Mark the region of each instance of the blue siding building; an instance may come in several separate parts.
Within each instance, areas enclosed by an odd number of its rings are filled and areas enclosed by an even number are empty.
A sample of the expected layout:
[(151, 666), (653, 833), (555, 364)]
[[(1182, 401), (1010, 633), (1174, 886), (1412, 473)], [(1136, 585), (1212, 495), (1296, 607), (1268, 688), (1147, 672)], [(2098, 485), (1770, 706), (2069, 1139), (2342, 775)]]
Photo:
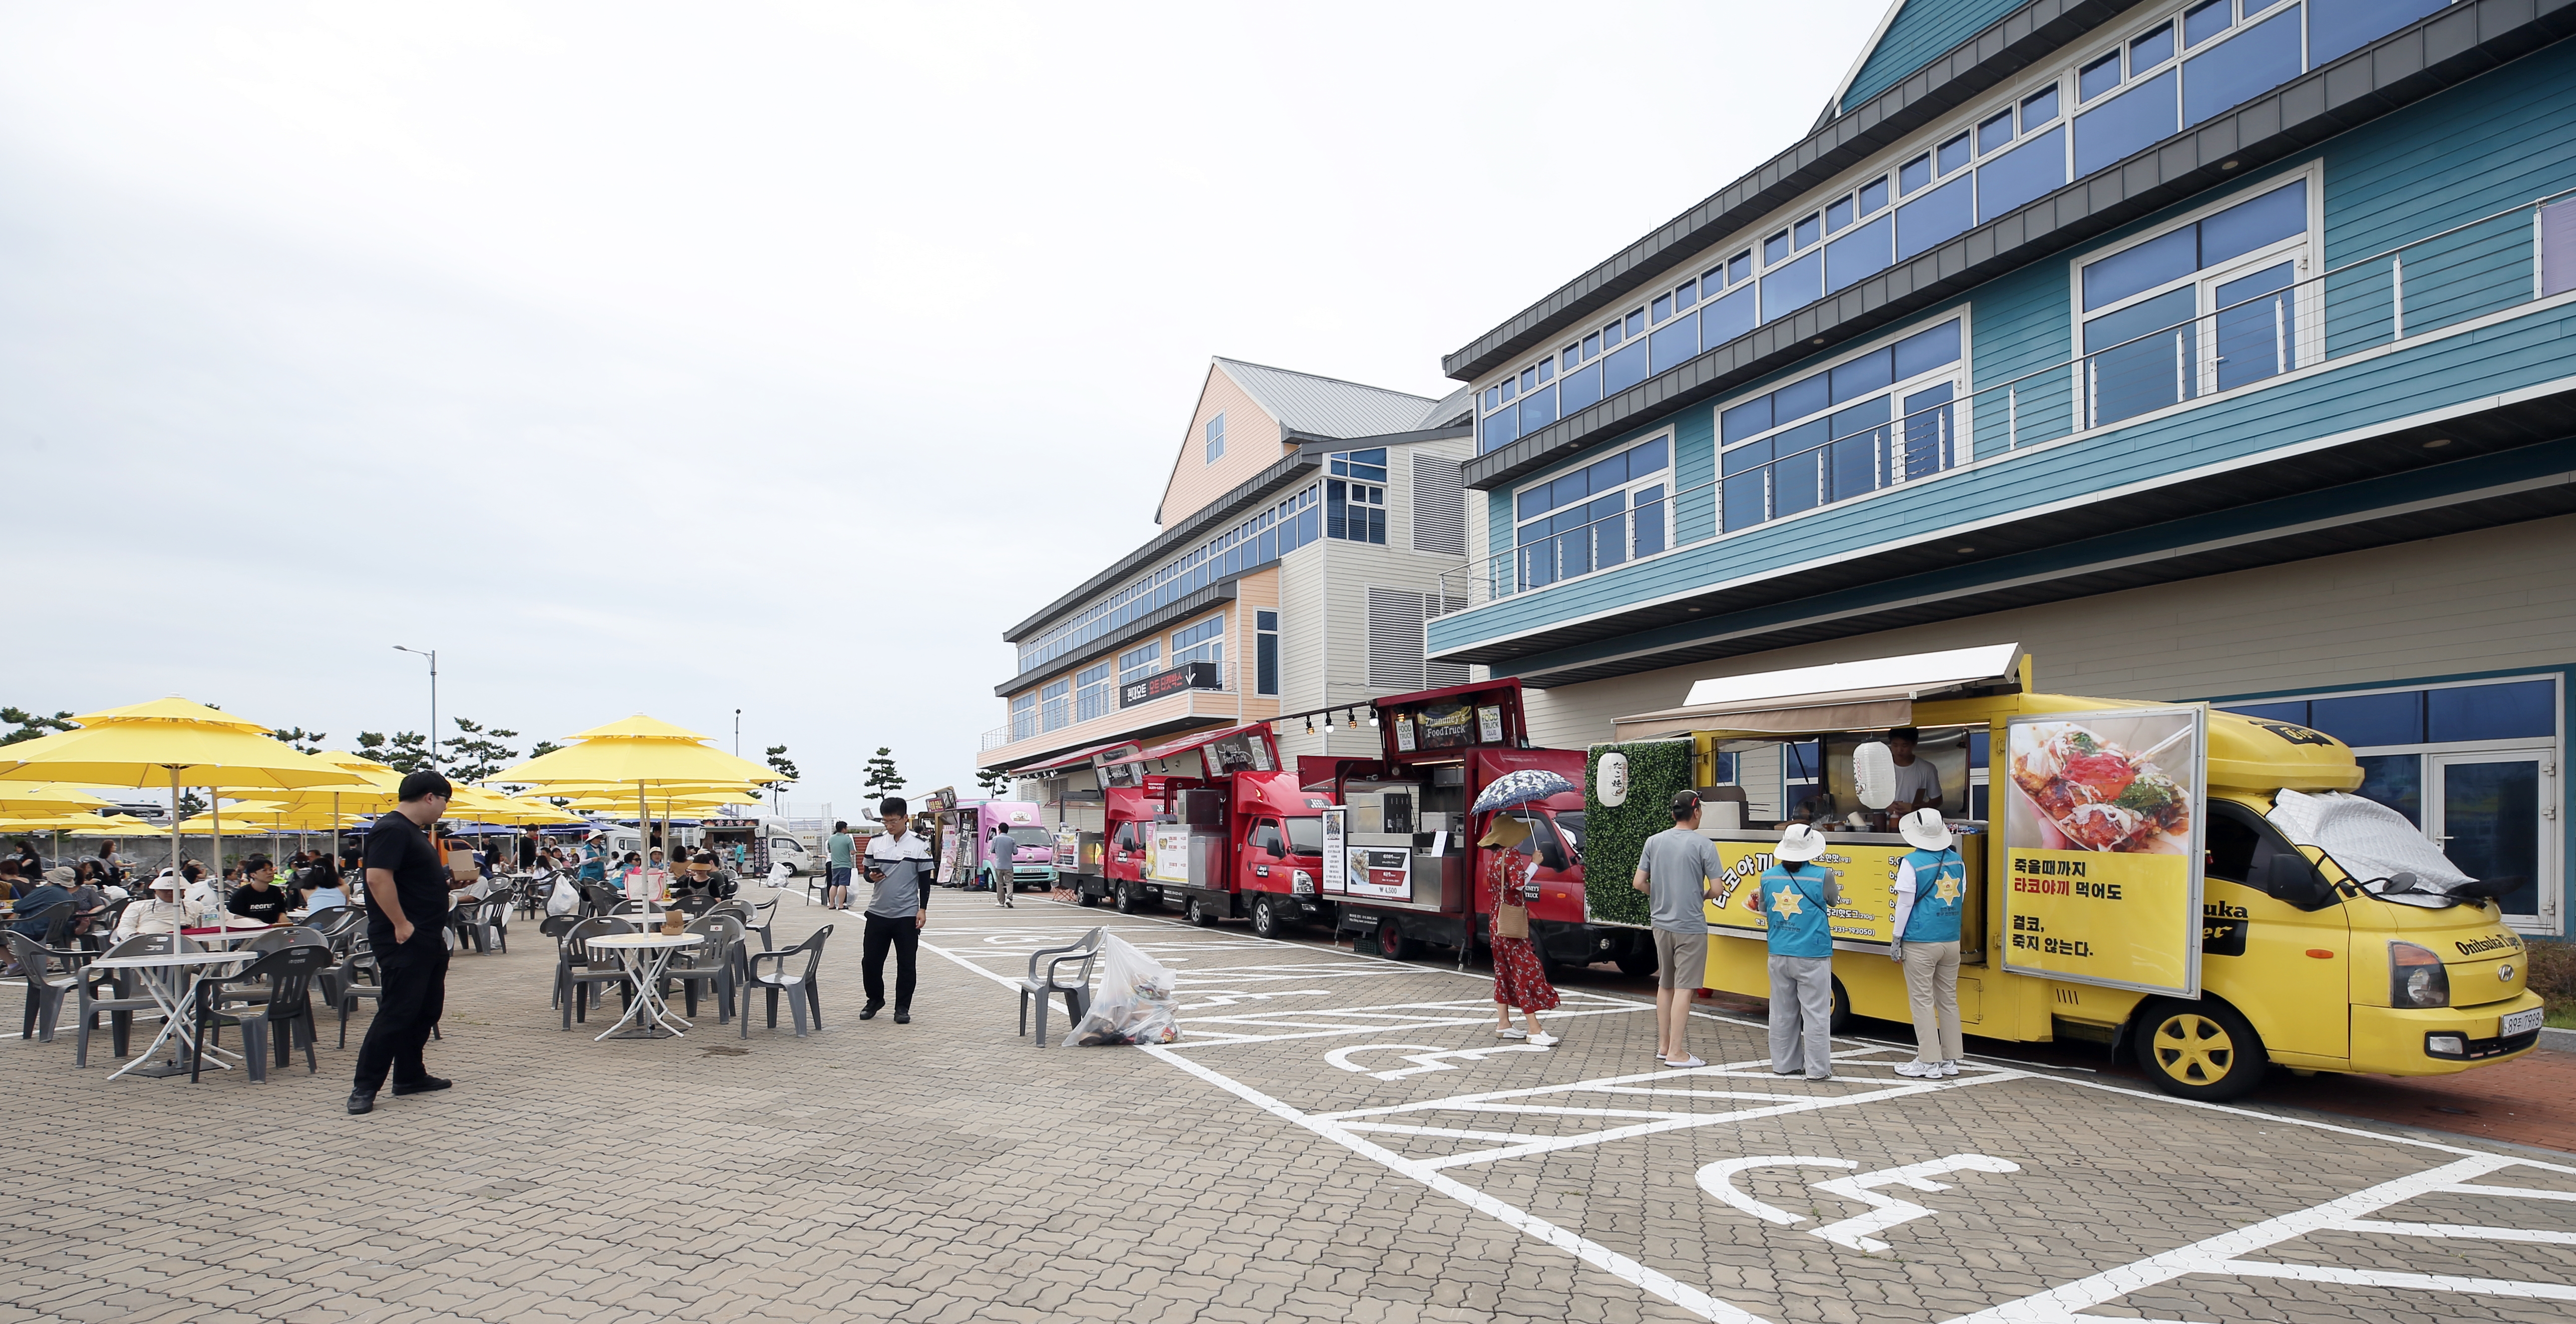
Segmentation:
[[(1809, 136), (1445, 359), (1476, 401), (1469, 554), (1427, 632), (1431, 658), (1520, 676), (1535, 689), (1533, 732), (1562, 745), (1608, 739), (1613, 717), (1672, 706), (1705, 677), (2016, 639), (2030, 649), (2045, 689), (2115, 698), (2200, 699), (2292, 717), (2352, 743), (2371, 770), (2366, 792), (2400, 809), (2477, 873), (2528, 879), (2505, 903), (2527, 932), (2564, 934), (2571, 808), (2560, 772), (2576, 638), (2576, 41), (2576, 3), (2520, 0), (2217, 0), (2132, 4), (2069, 0), (1901, 0)], [(1740, 772), (1757, 805), (1787, 794), (1756, 756)]]

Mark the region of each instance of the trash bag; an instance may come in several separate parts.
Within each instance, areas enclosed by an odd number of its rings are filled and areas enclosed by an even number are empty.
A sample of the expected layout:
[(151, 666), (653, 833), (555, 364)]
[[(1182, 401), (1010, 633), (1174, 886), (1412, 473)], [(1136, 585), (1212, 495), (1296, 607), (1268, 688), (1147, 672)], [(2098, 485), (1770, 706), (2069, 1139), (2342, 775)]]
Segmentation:
[(1084, 1017), (1066, 1034), (1065, 1046), (1097, 1046), (1174, 1043), (1179, 1037), (1171, 971), (1116, 935), (1103, 937), (1101, 962), (1102, 978), (1096, 995)]

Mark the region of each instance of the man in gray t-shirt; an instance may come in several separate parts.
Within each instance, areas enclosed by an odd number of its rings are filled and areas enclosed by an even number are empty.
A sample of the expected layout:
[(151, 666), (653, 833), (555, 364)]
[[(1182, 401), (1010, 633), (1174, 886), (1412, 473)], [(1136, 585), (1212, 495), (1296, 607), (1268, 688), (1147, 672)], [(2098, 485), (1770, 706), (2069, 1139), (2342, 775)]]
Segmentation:
[(1657, 1059), (1677, 1068), (1706, 1065), (1687, 1049), (1686, 1034), (1691, 1002), (1706, 975), (1707, 933), (1704, 904), (1723, 866), (1713, 843), (1697, 833), (1702, 810), (1695, 791), (1676, 792), (1670, 806), (1675, 826), (1646, 840), (1632, 885), (1649, 896), (1658, 967), (1657, 1010), (1658, 1042)]

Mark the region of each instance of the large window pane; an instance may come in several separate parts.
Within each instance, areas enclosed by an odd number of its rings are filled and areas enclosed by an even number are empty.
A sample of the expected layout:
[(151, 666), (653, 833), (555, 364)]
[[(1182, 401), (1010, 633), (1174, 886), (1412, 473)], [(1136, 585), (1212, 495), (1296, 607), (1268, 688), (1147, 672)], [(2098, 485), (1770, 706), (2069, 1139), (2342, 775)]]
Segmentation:
[(2203, 266), (2215, 266), (2278, 241), (2306, 232), (2308, 224), (2304, 179), (2228, 208), (2200, 222), (2199, 262)]
[(1832, 443), (1829, 458), (1827, 499), (1844, 500), (1875, 490), (1878, 485), (1882, 459), (1887, 443), (1890, 400), (1883, 396), (1859, 406), (1835, 413), (1831, 420)]
[(1517, 435), (1515, 410), (1507, 408), (1484, 418), (1481, 424), (1479, 438), (1479, 454), (1490, 452), (1514, 440)]
[(2422, 755), (2402, 754), (2357, 756), (2355, 761), (2365, 772), (2364, 780), (2356, 793), (2397, 811), (2418, 827), (2422, 826), (2421, 809)]
[(1654, 331), (1649, 338), (1650, 373), (1662, 373), (1696, 355), (1698, 348), (1698, 318), (1686, 316)]
[(1660, 484), (1639, 490), (1632, 520), (1634, 532), (1634, 555), (1641, 558), (1659, 553), (1665, 546), (1666, 505), (1663, 500), (1665, 488)]
[(2193, 366), (2196, 361), (2195, 288), (2187, 286), (2086, 323), (2087, 381), (2093, 424), (2101, 425), (2194, 398)]
[(2309, 705), (2306, 700), (2263, 703), (2241, 703), (2224, 705), (2223, 710), (2258, 719), (2276, 721), (2303, 727), (2310, 727)]
[(1601, 396), (1599, 366), (1597, 362), (1566, 373), (1558, 383), (1560, 416), (1570, 415), (1596, 402)]
[(1722, 411), (1720, 418), (1721, 439), (1723, 443), (1733, 443), (1758, 434), (1769, 429), (1773, 424), (1772, 398), (1767, 394)]
[(1625, 562), (1627, 543), (1624, 494), (1615, 493), (1594, 502), (1584, 512), (1593, 546), (1594, 565), (1602, 568)]
[(2540, 770), (2535, 760), (2517, 759), (2492, 762), (2446, 764), (2441, 770), (2442, 825), (2448, 838), (2441, 849), (2464, 872), (2491, 883), (2510, 883), (2496, 899), (2505, 914), (2533, 914), (2537, 910)]
[(2083, 270), (2084, 307), (2088, 312), (2191, 274), (2199, 268), (2197, 227), (2185, 226), (2086, 266)]
[(2427, 694), (2427, 739), (2437, 742), (2550, 737), (2556, 734), (2555, 687), (2550, 681), (2535, 681), (2430, 690)]
[(2424, 738), (2423, 691), (2401, 692), (2311, 700), (2309, 720), (2301, 724), (2335, 737), (2351, 747), (2395, 746), (2420, 743)]
[(1957, 361), (1960, 356), (1960, 323), (1953, 320), (1913, 334), (1893, 346), (1893, 378), (1900, 381)]
[(1884, 348), (1830, 369), (1831, 401), (1838, 404), (1860, 397), (1890, 384), (1891, 353)]
[(1973, 178), (1961, 178), (1950, 182), (1897, 208), (1896, 259), (1903, 262), (1965, 232), (1974, 222)]
[[(2298, 75), (2301, 71), (2299, 11), (2296, 6), (2185, 62), (2183, 69), (2183, 124), (2196, 125)], [(2216, 7), (2223, 20), (2224, 3)]]
[(1716, 347), (1752, 330), (1756, 324), (1756, 290), (1749, 284), (1705, 306), (1700, 314), (1701, 333), (1700, 340), (1703, 349)]
[(2295, 367), (2295, 299), (2292, 291), (2295, 263), (2284, 262), (2248, 276), (2219, 284), (2215, 293), (2215, 306), (2221, 310), (2215, 318), (2218, 389), (2225, 390), (2286, 372)]
[(1837, 291), (1890, 266), (1892, 217), (1883, 215), (1828, 243), (1825, 250), (1827, 292)]
[(1665, 438), (1658, 439), (1633, 448), (1625, 454), (1627, 479), (1636, 479), (1663, 470), (1668, 462), (1668, 447)]
[(2309, 24), (2310, 68), (2321, 67), (2384, 35), (2446, 7), (2443, 0), (2312, 0)]
[(1979, 221), (1991, 221), (2050, 192), (2066, 183), (2062, 125), (2030, 140), (1978, 167)]
[(1556, 387), (1552, 384), (1537, 389), (1523, 396), (1518, 406), (1519, 416), (1519, 434), (1526, 436), (1556, 420)]
[(1641, 340), (1629, 344), (1620, 350), (1605, 357), (1602, 364), (1602, 387), (1604, 396), (1613, 395), (1644, 380), (1648, 374), (1647, 347)]
[(2176, 70), (2169, 69), (2076, 117), (2075, 172), (2078, 177), (2088, 175), (2137, 152), (2177, 131)]
[(1821, 298), (1823, 254), (1819, 251), (1811, 251), (1804, 256), (1764, 276), (1761, 281), (1763, 318), (1767, 323)]
[(1906, 480), (1925, 477), (1952, 465), (1950, 442), (1952, 385), (1946, 382), (1924, 391), (1909, 394), (1904, 401), (1904, 415), (1901, 422), (1902, 456), (1891, 468), (1900, 470)]
[(1757, 468), (1747, 473), (1728, 477), (1723, 481), (1724, 528), (1730, 531), (1757, 525), (1766, 519), (1766, 469)]
[(1773, 515), (1784, 516), (1814, 507), (1821, 500), (1825, 447), (1831, 436), (1828, 420), (1819, 419), (1784, 433), (1774, 439), (1775, 453), (1783, 457), (1773, 464)]

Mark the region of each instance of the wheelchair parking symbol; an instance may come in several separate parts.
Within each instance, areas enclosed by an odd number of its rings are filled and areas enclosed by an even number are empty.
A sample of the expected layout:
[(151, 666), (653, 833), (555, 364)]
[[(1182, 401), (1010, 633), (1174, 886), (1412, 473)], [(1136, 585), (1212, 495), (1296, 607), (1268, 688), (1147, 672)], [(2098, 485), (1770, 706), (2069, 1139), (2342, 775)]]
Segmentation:
[[(1871, 1255), (1889, 1249), (1888, 1244), (1870, 1235), (1934, 1213), (1929, 1208), (1879, 1193), (1876, 1188), (1894, 1185), (1931, 1193), (1951, 1189), (1945, 1184), (1928, 1180), (1938, 1174), (1967, 1171), (2006, 1173), (2021, 1171), (2012, 1161), (1975, 1154), (1956, 1154), (1944, 1158), (1811, 1183), (1811, 1188), (1873, 1207), (1870, 1212), (1808, 1229), (1809, 1235)], [(1765, 1156), (1713, 1162), (1698, 1169), (1697, 1182), (1708, 1194), (1741, 1211), (1777, 1225), (1789, 1226), (1806, 1221), (1737, 1189), (1732, 1180), (1737, 1172), (1772, 1167), (1858, 1168), (1856, 1161), (1831, 1157)]]
[[(1369, 1074), (1373, 1079), (1390, 1080), (1427, 1073), (1456, 1070), (1454, 1063), (1480, 1061), (1494, 1054), (1520, 1052), (1548, 1052), (1548, 1047), (1524, 1043), (1455, 1050), (1416, 1044), (1377, 1044), (1348, 1046), (1331, 1050), (1325, 1054), (1326, 1061), (1337, 1068), (1348, 1072)], [(1407, 1054), (1402, 1060), (1416, 1064), (1405, 1068), (1375, 1070), (1351, 1060), (1352, 1055), (1374, 1051), (1401, 1052)]]

